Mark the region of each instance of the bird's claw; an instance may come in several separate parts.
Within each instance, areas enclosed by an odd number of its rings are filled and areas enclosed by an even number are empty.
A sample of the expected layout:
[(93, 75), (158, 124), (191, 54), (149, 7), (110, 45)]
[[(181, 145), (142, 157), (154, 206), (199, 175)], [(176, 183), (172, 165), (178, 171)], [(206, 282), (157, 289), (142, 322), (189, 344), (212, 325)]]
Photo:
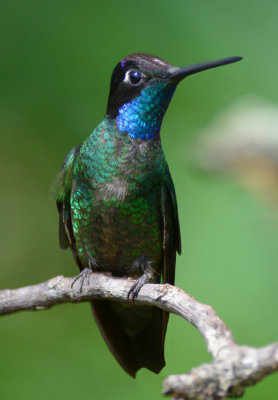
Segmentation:
[(80, 280), (80, 286), (79, 291), (81, 294), (85, 279), (87, 283), (88, 286), (90, 282), (89, 279), (92, 272), (92, 270), (91, 269), (87, 267), (88, 268), (83, 269), (74, 279), (71, 285), (71, 288), (73, 288), (73, 287), (78, 280)]
[(139, 292), (143, 286), (145, 284), (148, 282), (149, 278), (147, 274), (143, 274), (132, 286), (128, 293), (127, 298), (129, 298), (131, 297), (133, 301), (138, 297)]
[(137, 282), (134, 284), (133, 285), (129, 291), (127, 297), (128, 298), (132, 297), (133, 302), (134, 300), (134, 299), (138, 297), (139, 292), (140, 288), (138, 290), (137, 283)]

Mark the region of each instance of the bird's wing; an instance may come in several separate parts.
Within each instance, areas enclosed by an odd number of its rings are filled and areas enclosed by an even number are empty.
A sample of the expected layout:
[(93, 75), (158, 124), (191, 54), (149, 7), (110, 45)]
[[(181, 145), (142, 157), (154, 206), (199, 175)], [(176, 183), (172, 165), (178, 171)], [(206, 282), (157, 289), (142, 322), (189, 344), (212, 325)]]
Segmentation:
[(60, 172), (57, 176), (53, 185), (52, 189), (53, 197), (55, 198), (59, 214), (59, 238), (60, 246), (63, 250), (70, 246), (74, 253), (75, 251), (74, 238), (72, 226), (71, 215), (70, 199), (72, 187), (72, 174), (74, 163), (79, 152), (80, 146), (77, 146), (70, 151), (67, 155)]
[(179, 222), (178, 215), (178, 211), (175, 190), (174, 186), (169, 170), (167, 170), (166, 178), (162, 187), (161, 200), (161, 204), (163, 224), (163, 247), (164, 255), (163, 278), (163, 282), (166, 283), (174, 284), (175, 274), (176, 252), (181, 255), (181, 242)]

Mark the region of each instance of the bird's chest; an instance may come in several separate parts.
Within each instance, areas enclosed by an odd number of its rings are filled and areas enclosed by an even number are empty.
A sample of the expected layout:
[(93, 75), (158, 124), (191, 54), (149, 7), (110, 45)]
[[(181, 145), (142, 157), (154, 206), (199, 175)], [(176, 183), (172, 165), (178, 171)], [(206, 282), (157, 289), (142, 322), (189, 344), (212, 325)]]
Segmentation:
[(112, 203), (123, 202), (128, 199), (137, 198), (153, 189), (156, 186), (160, 185), (166, 170), (166, 163), (160, 142), (147, 141), (141, 140), (133, 140), (126, 136), (125, 139), (120, 138), (107, 141), (100, 144), (96, 141), (93, 146), (84, 146), (80, 152), (80, 156), (76, 164), (75, 179), (75, 183), (85, 186), (87, 191), (92, 192), (95, 204), (99, 202), (108, 202)]
[(72, 217), (74, 232), (78, 242), (86, 248), (83, 252), (92, 254), (99, 262), (103, 266), (116, 273), (115, 269), (128, 265), (143, 253), (148, 254), (151, 260), (160, 258), (162, 242), (161, 235), (160, 197), (161, 184), (165, 168), (159, 146), (151, 148), (149, 144), (141, 143), (136, 146), (128, 146), (124, 147), (115, 142), (110, 147), (110, 157), (103, 149), (96, 151), (87, 152), (85, 157), (81, 151), (81, 156), (76, 165), (76, 170), (71, 198)]

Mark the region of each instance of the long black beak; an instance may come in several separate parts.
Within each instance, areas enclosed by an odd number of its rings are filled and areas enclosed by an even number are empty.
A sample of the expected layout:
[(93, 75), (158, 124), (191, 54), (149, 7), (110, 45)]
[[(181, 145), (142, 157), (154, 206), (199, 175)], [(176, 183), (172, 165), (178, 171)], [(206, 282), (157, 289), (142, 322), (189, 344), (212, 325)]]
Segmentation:
[(205, 70), (233, 63), (242, 60), (242, 57), (228, 57), (230, 58), (226, 58), (218, 60), (207, 62), (191, 65), (183, 68), (177, 69), (174, 71), (170, 73), (169, 80), (173, 80), (178, 82), (188, 76)]

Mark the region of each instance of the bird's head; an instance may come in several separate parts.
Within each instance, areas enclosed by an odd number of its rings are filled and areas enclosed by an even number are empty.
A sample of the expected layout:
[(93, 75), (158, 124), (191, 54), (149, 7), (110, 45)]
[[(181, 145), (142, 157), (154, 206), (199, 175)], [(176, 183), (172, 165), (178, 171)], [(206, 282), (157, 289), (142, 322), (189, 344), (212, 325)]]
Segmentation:
[(204, 70), (239, 61), (242, 57), (233, 57), (205, 63), (191, 65), (183, 68), (179, 68), (172, 65), (161, 58), (142, 53), (136, 53), (128, 56), (116, 65), (112, 75), (107, 110), (107, 115), (116, 119), (119, 132), (127, 133), (133, 139), (149, 139), (158, 138), (162, 120), (176, 88), (177, 84), (186, 77), (190, 75)]

